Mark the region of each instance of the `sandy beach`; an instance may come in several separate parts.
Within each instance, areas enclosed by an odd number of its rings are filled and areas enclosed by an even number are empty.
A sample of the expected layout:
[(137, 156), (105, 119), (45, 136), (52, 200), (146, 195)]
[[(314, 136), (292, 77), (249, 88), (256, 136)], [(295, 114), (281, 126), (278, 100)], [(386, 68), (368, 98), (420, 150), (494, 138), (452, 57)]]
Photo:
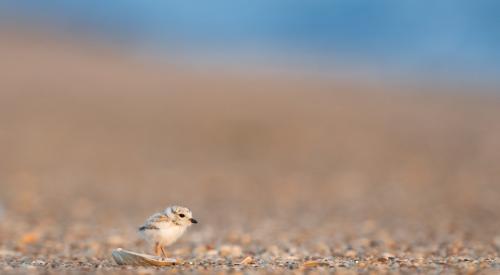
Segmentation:
[[(453, 91), (429, 86), (391, 85), (391, 82), (345, 81), (305, 76), (224, 70), (195, 70), (178, 65), (147, 62), (112, 48), (28, 32), (1, 31), (0, 40), (0, 273), (46, 272), (141, 273), (287, 272), (394, 273), (494, 274), (500, 272), (500, 122), (500, 96), (468, 90)], [(151, 249), (137, 237), (137, 229), (149, 215), (172, 204), (188, 205), (200, 223), (193, 227), (176, 243), (167, 249), (171, 256), (183, 260), (185, 264), (162, 268), (117, 266), (111, 259), (111, 250), (120, 247), (134, 251), (151, 253)]]

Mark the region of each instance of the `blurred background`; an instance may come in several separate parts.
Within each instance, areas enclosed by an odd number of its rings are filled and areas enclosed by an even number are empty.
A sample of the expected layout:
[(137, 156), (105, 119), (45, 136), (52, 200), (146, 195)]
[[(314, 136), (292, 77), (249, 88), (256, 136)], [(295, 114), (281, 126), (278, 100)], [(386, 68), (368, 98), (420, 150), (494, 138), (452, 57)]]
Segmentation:
[[(202, 223), (185, 242), (217, 242), (221, 237), (217, 233), (238, 230), (264, 240), (284, 241), (274, 238), (278, 232), (309, 232), (305, 240), (325, 240), (330, 245), (380, 228), (394, 234), (383, 235), (413, 243), (421, 237), (455, 234), (465, 239), (492, 240), (498, 233), (500, 218), (500, 102), (498, 84), (500, 69), (500, 2), (484, 0), (472, 1), (342, 1), (138, 1), (134, 0), (86, 1), (5, 1), (0, 1), (0, 223), (0, 243), (2, 247), (23, 249), (30, 236), (53, 241), (93, 239), (98, 231), (104, 236), (128, 236), (111, 242), (134, 246), (134, 231), (148, 215), (173, 203), (189, 206)], [(108, 255), (108, 248), (87, 247), (81, 250), (75, 245), (73, 253)], [(32, 251), (47, 252), (45, 245)], [(66, 248), (55, 246), (55, 252)]]
[(33, 0), (23, 1), (6, 0), (1, 3), (2, 24), (32, 26), (42, 26), (74, 38), (85, 37), (104, 41), (139, 52), (154, 59), (162, 58), (192, 63), (229, 64), (241, 66), (258, 65), (290, 67), (329, 74), (332, 69), (353, 73), (367, 73), (408, 78), (417, 76), (435, 80), (445, 79), (475, 81), (495, 80), (500, 70), (500, 45), (498, 12), (500, 4), (491, 0), (467, 1), (463, 0), (427, 1), (404, 1), (384, 0), (375, 2), (364, 0), (349, 1), (343, 0), (328, 1), (322, 0), (235, 1), (219, 0), (208, 3), (199, 3), (191, 1), (138, 1), (134, 0), (118, 1), (52, 1), (48, 4)]

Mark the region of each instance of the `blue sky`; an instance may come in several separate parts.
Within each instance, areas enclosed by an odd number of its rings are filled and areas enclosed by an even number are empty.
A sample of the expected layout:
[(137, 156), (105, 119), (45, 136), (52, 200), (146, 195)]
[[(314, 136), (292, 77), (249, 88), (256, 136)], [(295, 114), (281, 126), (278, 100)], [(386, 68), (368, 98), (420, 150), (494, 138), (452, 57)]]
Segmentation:
[(231, 0), (200, 1), (178, 0), (75, 0), (71, 1), (5, 0), (0, 3), (2, 21), (43, 24), (74, 34), (84, 33), (135, 46), (152, 46), (166, 52), (170, 50), (199, 51), (209, 55), (260, 53), (267, 56), (277, 52), (291, 57), (299, 55), (308, 59), (310, 63), (354, 63), (377, 67), (421, 73), (464, 74), (475, 74), (494, 78), (500, 71), (500, 1), (486, 0), (378, 0), (251, 0), (245, 1)]

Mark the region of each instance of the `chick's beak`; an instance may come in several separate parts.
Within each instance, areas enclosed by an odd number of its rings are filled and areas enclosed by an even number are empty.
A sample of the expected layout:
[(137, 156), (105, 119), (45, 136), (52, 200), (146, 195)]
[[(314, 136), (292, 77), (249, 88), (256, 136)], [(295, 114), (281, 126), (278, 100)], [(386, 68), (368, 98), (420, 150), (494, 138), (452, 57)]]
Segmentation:
[(192, 218), (190, 219), (191, 223), (195, 224), (199, 222), (198, 221)]

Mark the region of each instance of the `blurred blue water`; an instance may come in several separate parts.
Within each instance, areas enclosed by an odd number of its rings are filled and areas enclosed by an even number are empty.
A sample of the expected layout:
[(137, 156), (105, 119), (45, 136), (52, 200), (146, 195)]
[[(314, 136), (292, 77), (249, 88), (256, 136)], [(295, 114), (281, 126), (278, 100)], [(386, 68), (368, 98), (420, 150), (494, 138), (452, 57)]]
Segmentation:
[(200, 52), (222, 56), (234, 54), (241, 55), (249, 53), (266, 56), (277, 54), (291, 57), (300, 55), (312, 64), (333, 65), (358, 64), (391, 70), (402, 70), (415, 73), (435, 75), (482, 77), (495, 79), (500, 71), (500, 0), (325, 0), (226, 0), (204, 1), (176, 0), (54, 0), (50, 1), (30, 0), (1, 0), (0, 5), (0, 22), (43, 23), (67, 32), (91, 34), (140, 47), (191, 52)]

